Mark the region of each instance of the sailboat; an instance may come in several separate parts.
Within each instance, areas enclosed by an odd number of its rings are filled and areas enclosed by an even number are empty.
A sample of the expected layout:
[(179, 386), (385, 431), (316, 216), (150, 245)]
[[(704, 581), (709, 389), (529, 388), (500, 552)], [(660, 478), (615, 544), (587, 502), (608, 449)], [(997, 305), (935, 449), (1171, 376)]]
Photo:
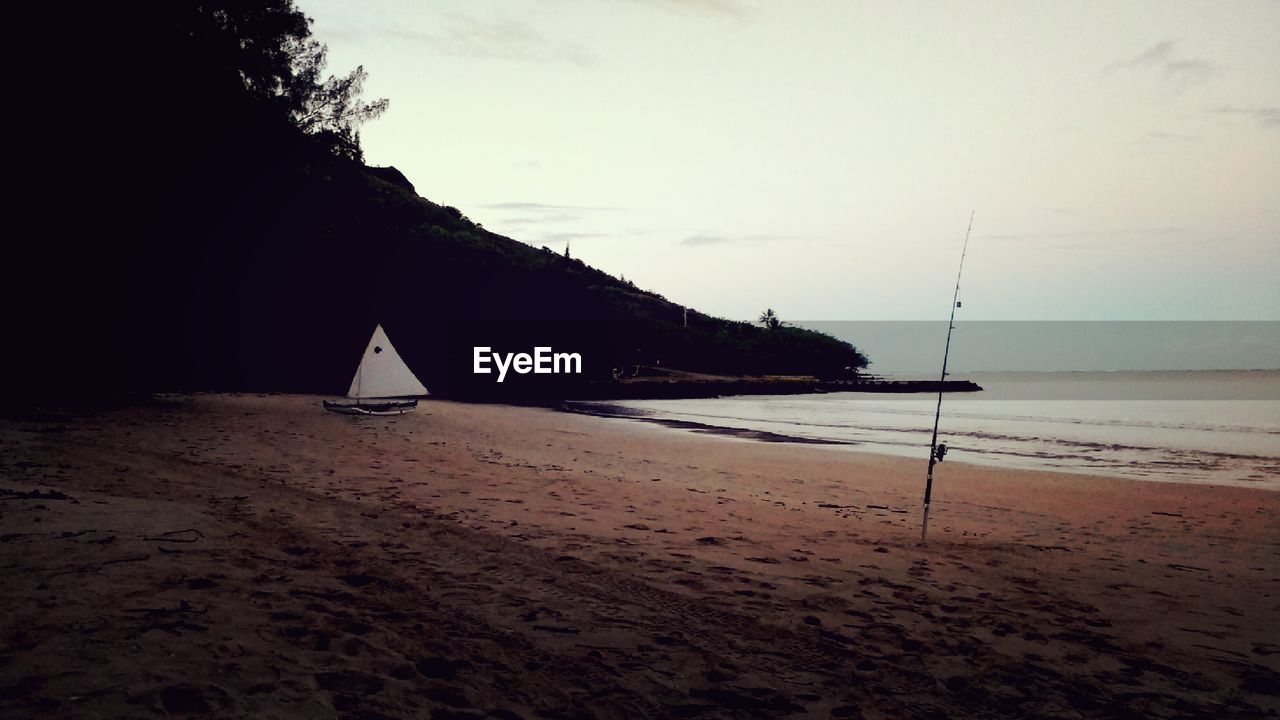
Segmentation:
[(380, 323), (375, 329), (362, 357), (347, 393), (348, 401), (323, 401), (324, 410), (336, 413), (358, 415), (395, 415), (413, 412), (417, 406), (417, 400), (411, 397), (429, 395), (428, 391), (408, 367), (392, 345)]

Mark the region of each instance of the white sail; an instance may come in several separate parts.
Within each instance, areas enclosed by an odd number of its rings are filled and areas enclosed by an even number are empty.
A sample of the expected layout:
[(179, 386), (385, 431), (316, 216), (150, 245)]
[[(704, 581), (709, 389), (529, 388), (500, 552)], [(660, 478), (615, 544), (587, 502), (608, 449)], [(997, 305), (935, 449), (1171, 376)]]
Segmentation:
[(391, 344), (382, 326), (378, 324), (364, 353), (347, 394), (351, 398), (383, 398), (428, 395), (428, 391), (408, 367)]

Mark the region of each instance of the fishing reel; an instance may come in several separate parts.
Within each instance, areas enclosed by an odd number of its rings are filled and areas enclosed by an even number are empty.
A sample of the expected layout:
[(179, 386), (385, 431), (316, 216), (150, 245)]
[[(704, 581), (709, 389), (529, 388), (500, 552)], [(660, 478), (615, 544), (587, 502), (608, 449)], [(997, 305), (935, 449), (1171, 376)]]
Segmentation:
[(934, 450), (934, 458), (939, 464), (943, 461), (948, 451), (948, 448), (946, 444), (938, 444)]

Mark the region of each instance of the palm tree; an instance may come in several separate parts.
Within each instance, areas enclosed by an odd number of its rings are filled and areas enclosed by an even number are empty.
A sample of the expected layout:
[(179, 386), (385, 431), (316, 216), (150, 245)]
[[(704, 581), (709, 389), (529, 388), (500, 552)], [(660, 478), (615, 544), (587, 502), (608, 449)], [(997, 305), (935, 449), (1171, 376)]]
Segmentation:
[(775, 329), (781, 325), (781, 321), (773, 309), (769, 308), (760, 315), (758, 320), (766, 329)]

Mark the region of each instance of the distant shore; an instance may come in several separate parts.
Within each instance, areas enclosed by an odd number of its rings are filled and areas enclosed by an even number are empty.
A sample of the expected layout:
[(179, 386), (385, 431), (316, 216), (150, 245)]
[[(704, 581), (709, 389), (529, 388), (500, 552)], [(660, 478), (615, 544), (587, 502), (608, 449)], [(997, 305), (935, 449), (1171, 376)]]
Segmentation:
[(1, 593), (0, 715), (79, 718), (157, 714), (274, 717), (810, 717), (1176, 716), (1257, 717), (1280, 711), (1280, 570), (1280, 496), (1272, 492), (985, 468), (947, 462), (938, 472), (930, 545), (918, 546), (923, 462), (814, 446), (747, 442), (540, 409), (428, 401), (412, 416), (356, 419), (321, 413), (318, 396), (215, 395), (161, 398), (151, 405), (90, 412), (50, 412), (39, 421), (0, 420), (0, 560), (7, 574)]
[(904, 395), (909, 394), (963, 393), (981, 392), (984, 388), (971, 380), (886, 379), (875, 375), (844, 379), (825, 379), (807, 375), (718, 375), (644, 366), (634, 374), (607, 380), (589, 380), (541, 384), (537, 383), (500, 385), (496, 383), (469, 384), (456, 395), (450, 394), (450, 398), (468, 402), (554, 406), (561, 402), (686, 399), (763, 395), (793, 395), (843, 393)]
[(721, 376), (645, 367), (644, 374), (608, 382), (593, 382), (573, 392), (571, 400), (692, 399), (740, 395), (785, 395), (841, 392), (902, 394), (906, 393), (977, 392), (983, 388), (970, 380), (900, 380), (869, 376), (840, 380), (822, 379), (811, 376)]
[(858, 382), (785, 380), (729, 380), (717, 382), (689, 382), (683, 381), (618, 383), (602, 384), (573, 399), (686, 399), (741, 395), (775, 395), (833, 393), (901, 394), (914, 393), (936, 393), (940, 390), (950, 393), (979, 392), (983, 388), (972, 381), (962, 380), (944, 382), (907, 380), (893, 381)]

